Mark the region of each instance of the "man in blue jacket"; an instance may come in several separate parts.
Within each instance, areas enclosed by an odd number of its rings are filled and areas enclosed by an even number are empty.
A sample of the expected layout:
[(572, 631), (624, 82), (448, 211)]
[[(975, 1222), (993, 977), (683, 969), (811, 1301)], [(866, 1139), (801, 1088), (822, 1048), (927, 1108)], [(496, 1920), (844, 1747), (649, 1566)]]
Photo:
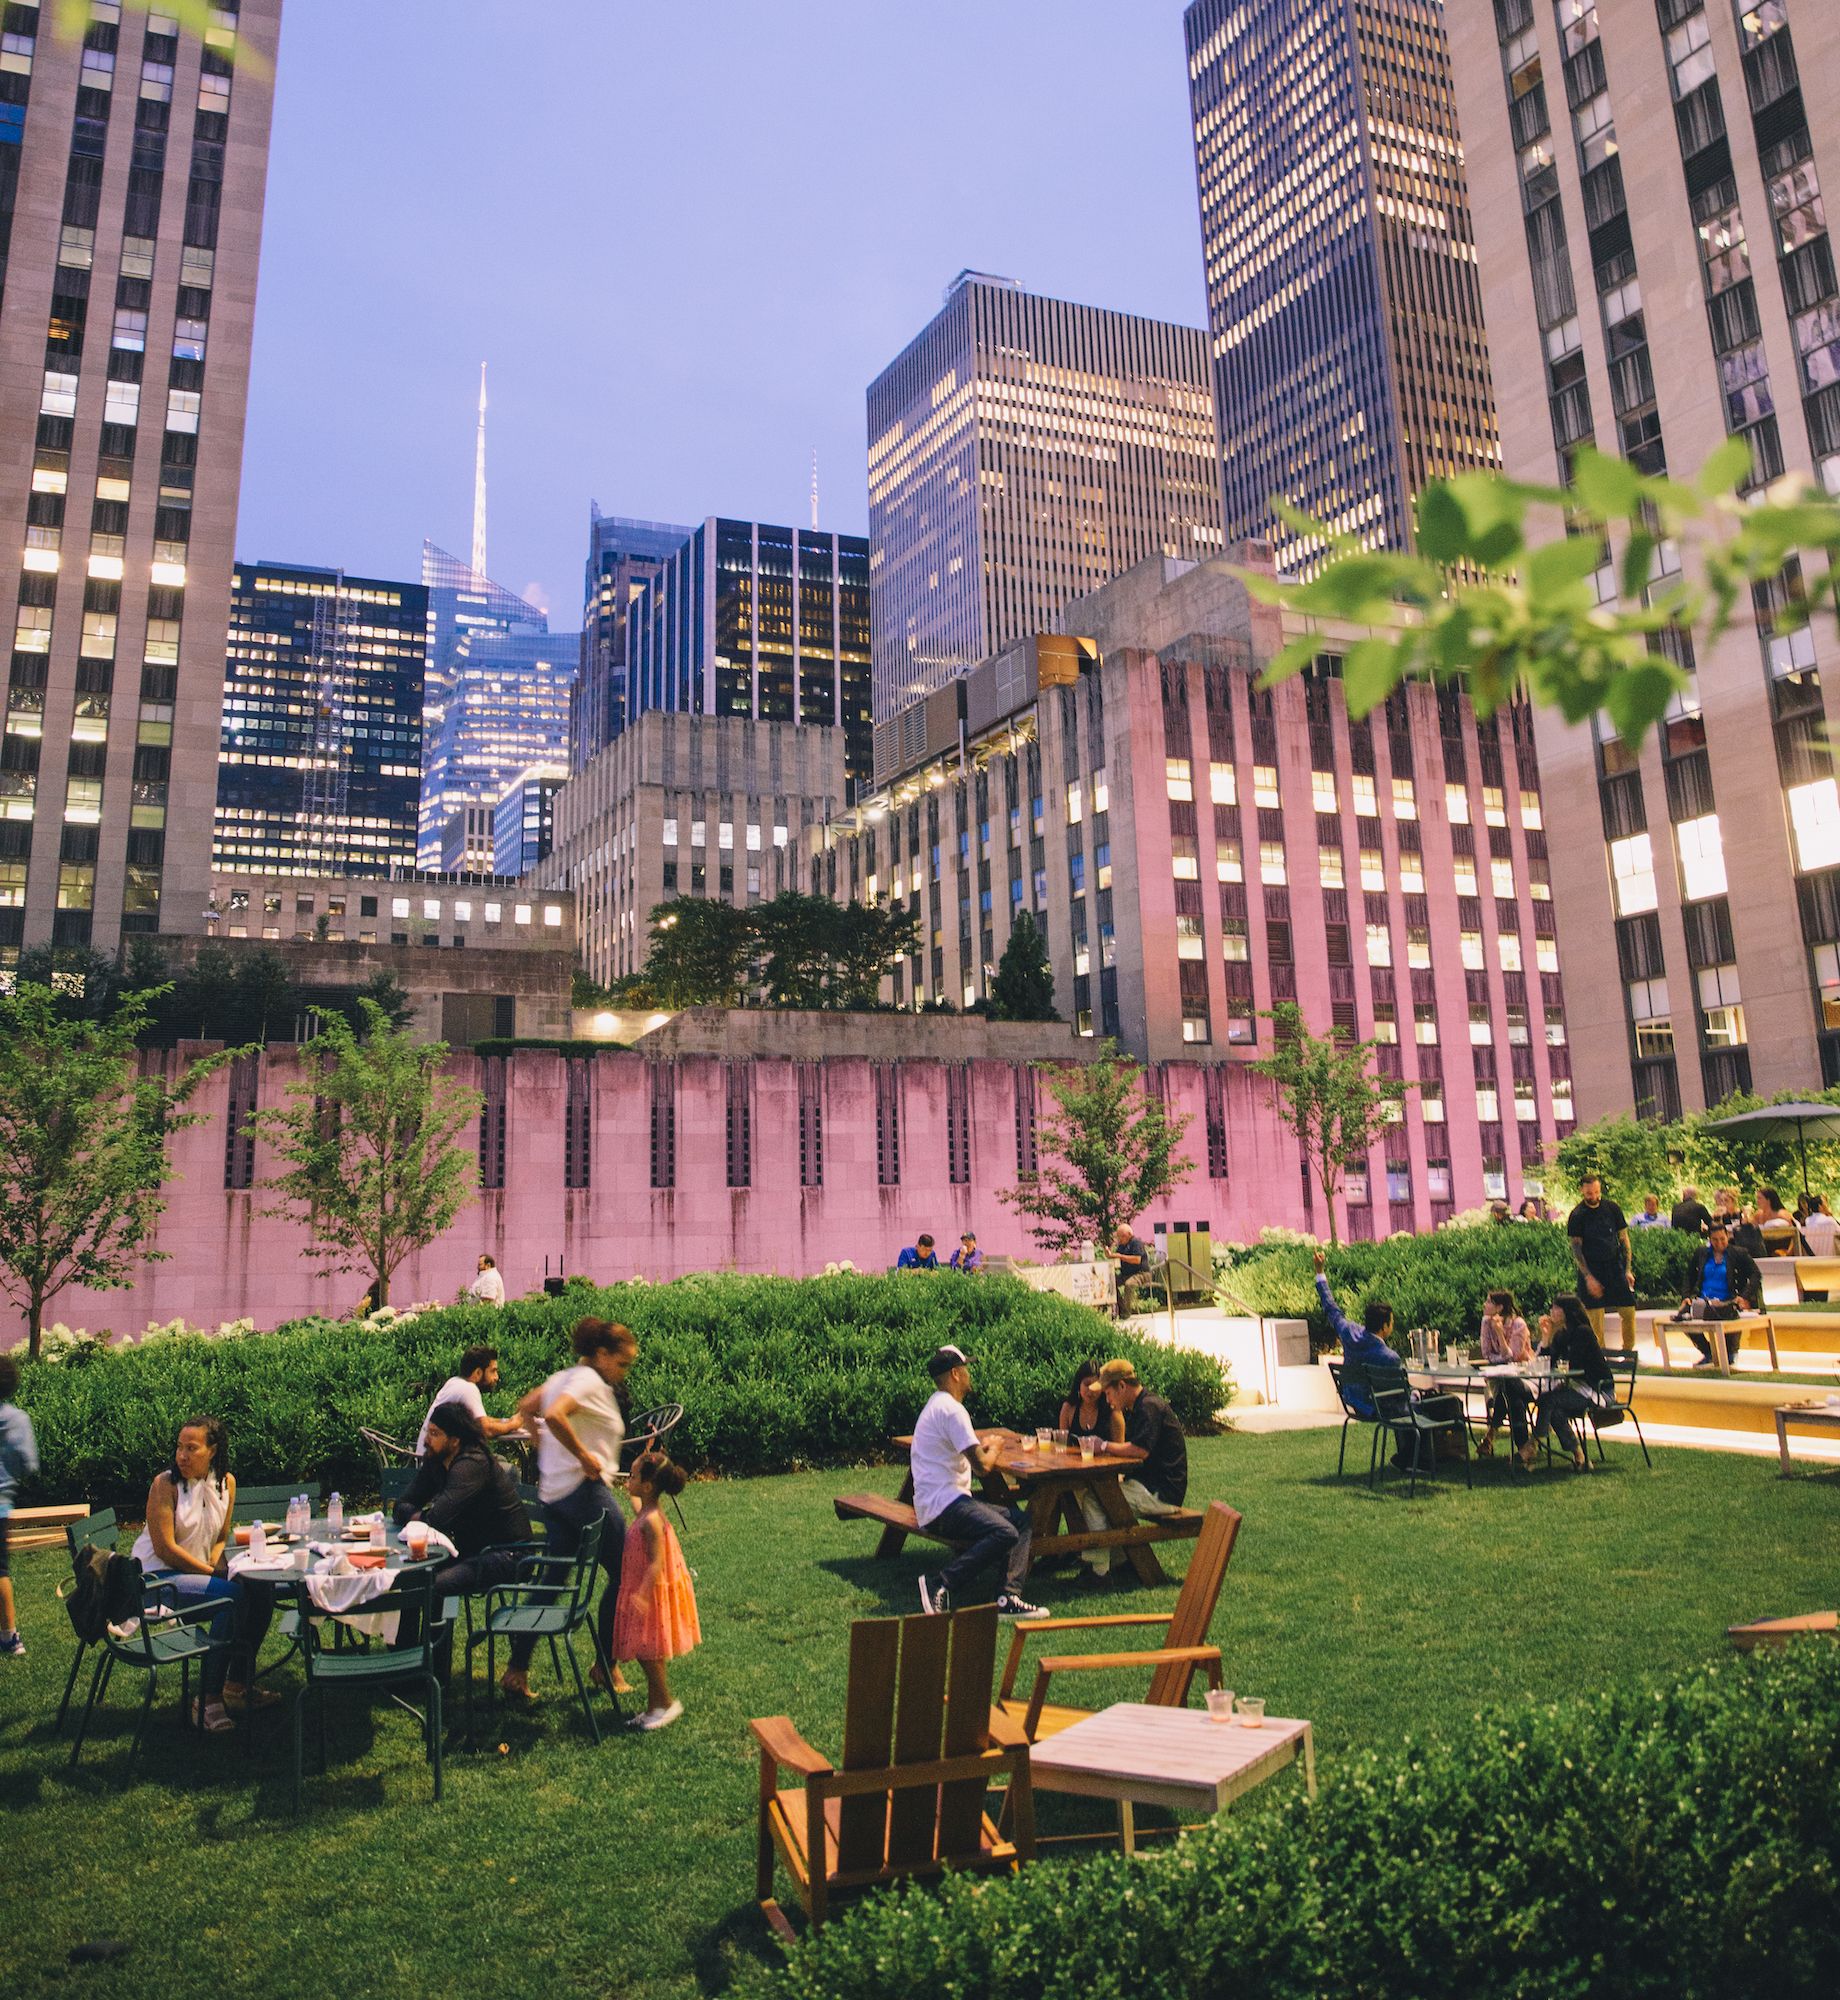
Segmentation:
[[(1333, 1296), (1324, 1273), (1324, 1253), (1314, 1251), (1315, 1284), (1330, 1324), (1341, 1341), (1344, 1361), (1360, 1367), (1404, 1367), (1401, 1359), (1387, 1342), (1395, 1318), (1390, 1304), (1372, 1297), (1363, 1304), (1363, 1321), (1359, 1326), (1342, 1311)], [(1430, 1419), (1463, 1418), (1463, 1401), (1455, 1395), (1413, 1392), (1413, 1404)], [(1350, 1381), (1345, 1389), (1345, 1401), (1361, 1415), (1372, 1418), (1376, 1411), (1364, 1381)], [(1401, 1446), (1399, 1463), (1406, 1464)]]

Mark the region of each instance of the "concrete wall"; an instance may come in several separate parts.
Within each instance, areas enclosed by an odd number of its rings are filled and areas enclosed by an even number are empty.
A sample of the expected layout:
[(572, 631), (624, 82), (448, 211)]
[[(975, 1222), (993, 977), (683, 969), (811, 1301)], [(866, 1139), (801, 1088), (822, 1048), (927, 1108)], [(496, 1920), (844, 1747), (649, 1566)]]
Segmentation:
[[(513, 1296), (540, 1284), (545, 1265), (608, 1280), (722, 1269), (805, 1275), (845, 1256), (867, 1271), (883, 1268), (922, 1230), (948, 1248), (968, 1225), (992, 1254), (1038, 1255), (1019, 1220), (995, 1198), (1017, 1180), (1017, 1090), (1040, 1085), (1026, 1065), (980, 1057), (960, 1066), (925, 1058), (884, 1065), (846, 1055), (817, 1063), (688, 1055), (662, 1065), (623, 1051), (571, 1059), (589, 1098), (591, 1186), (565, 1188), (564, 1126), (571, 1060), (549, 1051), (524, 1051), (502, 1059), (507, 1113), (504, 1188), (483, 1193), (443, 1239), (402, 1269), (393, 1291), (395, 1303), (451, 1298), (469, 1280), (480, 1251), (495, 1254)], [(154, 1242), (171, 1260), (146, 1265), (130, 1291), (62, 1294), (48, 1316), (69, 1325), (134, 1332), (178, 1316), (208, 1327), (246, 1314), (264, 1328), (309, 1311), (346, 1312), (365, 1287), (362, 1275), (323, 1275), (297, 1226), (265, 1215), (262, 1189), (225, 1189), (229, 1076), (220, 1072), (199, 1096), (202, 1121), (173, 1135), (176, 1178)], [(1265, 1083), (1236, 1067), (1223, 1070), (1224, 1176), (1210, 1177), (1204, 1066), (1173, 1063), (1150, 1072), (1173, 1110), (1193, 1114), (1182, 1145), (1196, 1172), (1175, 1195), (1139, 1220), (1146, 1235), (1156, 1222), (1207, 1220), (1217, 1240), (1251, 1237), (1262, 1225), (1304, 1226), (1296, 1145), (1275, 1117)], [(675, 1186), (652, 1186), (652, 1087), (659, 1072), (676, 1105)], [(891, 1079), (899, 1110), (899, 1184), (878, 1180), (877, 1075)], [(730, 1080), (746, 1098), (751, 1130), (748, 1187), (728, 1185)], [(803, 1185), (800, 1102), (815, 1073), (822, 1128), (822, 1184)], [(965, 1072), (969, 1179), (949, 1180), (948, 1123), (955, 1068)], [(258, 1105), (277, 1105), (300, 1072), (292, 1049), (272, 1049), (260, 1065)], [(462, 1054), (451, 1065), (459, 1081), (482, 1083), (487, 1064)], [(257, 1146), (255, 1181), (275, 1170), (267, 1147)], [(20, 1337), (17, 1319), (0, 1320), (0, 1345)]]

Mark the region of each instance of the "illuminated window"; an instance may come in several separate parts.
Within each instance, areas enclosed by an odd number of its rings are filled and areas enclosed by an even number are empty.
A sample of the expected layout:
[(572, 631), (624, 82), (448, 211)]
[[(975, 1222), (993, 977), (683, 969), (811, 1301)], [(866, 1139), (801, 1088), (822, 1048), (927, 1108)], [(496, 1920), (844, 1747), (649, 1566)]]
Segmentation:
[(1377, 1003), (1373, 1010), (1373, 1022), (1372, 1039), (1378, 1043), (1395, 1047), (1399, 1040), (1398, 1022), (1395, 1008), (1389, 1003)]
[[(1610, 855), (1617, 915), (1624, 916), (1653, 911), (1658, 903), (1650, 835), (1646, 831), (1611, 842)], [(1832, 791), (1832, 780), (1826, 782)]]
[(1417, 1095), (1422, 1120), (1428, 1124), (1443, 1124), (1446, 1118), (1442, 1079), (1422, 1084)]
[(392, 916), (396, 919), (407, 919), (410, 914), (411, 905), (408, 898), (393, 898), (392, 903)]
[(1504, 971), (1518, 972), (1523, 969), (1522, 942), (1518, 934), (1511, 932), (1501, 932), (1498, 937), (1498, 951), (1500, 965)]
[(1414, 1040), (1421, 1045), (1436, 1045), (1439, 1040), (1435, 1004), (1426, 1002), (1414, 1003)]
[(1460, 934), (1460, 962), (1467, 970), (1481, 970), (1485, 964), (1482, 936), (1480, 932), (1464, 930)]
[(1533, 1080), (1529, 1079), (1514, 1079), (1512, 1091), (1516, 1121), (1524, 1123), (1537, 1122), (1537, 1106), (1535, 1102)]
[(1405, 820), (1416, 820), (1418, 816), (1414, 782), (1411, 778), (1395, 777), (1392, 781), (1393, 807), (1395, 818)]
[(1200, 960), (1204, 954), (1204, 944), (1201, 920), (1198, 916), (1178, 913), (1176, 919), (1177, 945), (1177, 955), (1179, 959)]
[(1399, 885), (1405, 893), (1423, 893), (1425, 886), (1422, 853), (1416, 849), (1401, 849), (1399, 856)]
[(1558, 1123), (1571, 1123), (1575, 1117), (1572, 1080), (1568, 1078), (1554, 1078), (1551, 1087), (1551, 1101), (1553, 1117)]
[(1387, 925), (1368, 923), (1365, 928), (1367, 963), (1372, 967), (1390, 967), (1392, 963), (1391, 933)]
[(745, 838), (747, 852), (759, 852), (762, 846), (761, 829), (758, 824), (750, 823), (746, 826)]
[(1523, 828), (1527, 830), (1539, 830), (1544, 826), (1541, 802), (1537, 791), (1522, 789), (1520, 793), (1520, 811)]
[(1675, 1046), (1668, 986), (1664, 979), (1628, 982), (1625, 989), (1628, 1008), (1634, 1031), (1637, 1055), (1643, 1057), (1672, 1055)]
[[(1166, 788), (1168, 799), (1175, 801), (1192, 801), (1194, 796), (1191, 765), (1187, 758), (1166, 758)], [(1095, 797), (1095, 811), (1098, 802)]]
[(1182, 1022), (1182, 1037), (1185, 1043), (1206, 1043), (1210, 1040), (1208, 1019), (1205, 1015), (1184, 1014)]
[(1432, 964), (1429, 927), (1410, 926), (1407, 930), (1407, 967), (1413, 969), (1426, 969)]
[(1334, 813), (1338, 808), (1336, 781), (1334, 772), (1313, 770), (1311, 776), (1313, 807), (1318, 813)]
[(1355, 812), (1361, 817), (1378, 817), (1378, 811), (1375, 782), (1372, 775), (1354, 774), (1351, 780), (1351, 785)]
[(1071, 825), (1081, 823), (1084, 817), (1084, 797), (1081, 781), (1075, 779), (1066, 786), (1066, 822)]
[(1727, 893), (1727, 879), (1719, 817), (1716, 813), (1677, 823), (1675, 830), (1679, 853), (1684, 899), (1690, 902)]
[(734, 833), (733, 822), (718, 822), (718, 850), (733, 852), (734, 842)]
[(677, 817), (665, 817), (662, 823), (662, 844), (667, 847), (677, 847), (679, 839)]
[(1093, 772), (1091, 779), (1091, 795), (1092, 809), (1095, 815), (1106, 812), (1109, 806), (1109, 785), (1103, 769)]
[(1365, 890), (1383, 890), (1387, 887), (1383, 856), (1380, 849), (1363, 847), (1359, 852), (1359, 869), (1361, 886)]
[[(1246, 962), (1249, 957), (1248, 933), (1246, 920), (1242, 918), (1223, 919), (1222, 932), (1223, 959), (1230, 962)], [(1840, 974), (1836, 975), (1836, 989), (1840, 992)]]
[(513, 920), (515, 925), (530, 925), (532, 918), (532, 906), (525, 904), (515, 904), (513, 912)]
[(497, 903), (489, 902), (484, 905), (484, 921), (488, 924), (498, 924), (501, 920), (501, 906)]
[(1499, 898), (1510, 899), (1515, 896), (1515, 884), (1512, 859), (1504, 857), (1492, 858), (1490, 865), (1492, 889), (1494, 895)]
[(1263, 808), (1276, 808), (1280, 802), (1275, 767), (1255, 765), (1253, 769), (1253, 793), (1255, 806)]
[(1338, 847), (1323, 846), (1319, 850), (1319, 877), (1321, 886), (1328, 888), (1340, 888), (1344, 886), (1344, 866), (1342, 850)]
[(1500, 1115), (1498, 1089), (1492, 1084), (1478, 1083), (1475, 1090), (1477, 1118), (1484, 1123), (1498, 1122)]
[(1488, 1003), (1471, 1003), (1469, 1010), (1469, 1038), (1472, 1045), (1483, 1046), (1492, 1045), (1494, 1036), (1492, 1019)]
[(559, 906), (544, 906), (543, 913), (543, 922), (546, 927), (559, 928), (562, 922), (562, 912)]
[(1199, 876), (1197, 842), (1193, 836), (1172, 835), (1172, 871), (1176, 880), (1197, 880)]
[(1557, 972), (1559, 968), (1556, 940), (1539, 937), (1535, 938), (1535, 961), (1536, 969), (1542, 972)]
[(1454, 872), (1455, 886), (1459, 895), (1474, 897), (1479, 893), (1479, 888), (1476, 862), (1473, 855), (1459, 854), (1454, 857)]
[(691, 824), (691, 845), (696, 846), (706, 846), (706, 822), (700, 819), (694, 819)]
[(1275, 886), (1282, 885), (1287, 881), (1285, 852), (1282, 842), (1261, 842), (1260, 847), (1260, 878), (1262, 883)]
[(1507, 823), (1503, 788), (1485, 785), (1482, 789), (1484, 820), (1487, 825), (1493, 827), (1505, 827)]
[(1212, 803), (1232, 806), (1237, 803), (1236, 778), (1234, 768), (1230, 763), (1214, 762), (1210, 764), (1210, 795)]
[(1738, 971), (1734, 964), (1703, 968), (1698, 975), (1699, 998), (1705, 1017), (1705, 1041), (1711, 1050), (1741, 1047), (1747, 1040)]
[(1446, 801), (1448, 818), (1454, 824), (1469, 824), (1471, 820), (1469, 797), (1467, 787), (1460, 783), (1446, 783)]
[(1532, 900), (1551, 902), (1552, 894), (1549, 862), (1543, 859), (1531, 859), (1529, 863), (1529, 892)]
[(1216, 874), (1219, 882), (1239, 883), (1244, 880), (1241, 845), (1239, 840), (1217, 840)]
[(1812, 956), (1815, 977), (1820, 992), (1821, 1026), (1830, 1030), (1840, 1028), (1840, 945), (1830, 944), (1815, 945)]

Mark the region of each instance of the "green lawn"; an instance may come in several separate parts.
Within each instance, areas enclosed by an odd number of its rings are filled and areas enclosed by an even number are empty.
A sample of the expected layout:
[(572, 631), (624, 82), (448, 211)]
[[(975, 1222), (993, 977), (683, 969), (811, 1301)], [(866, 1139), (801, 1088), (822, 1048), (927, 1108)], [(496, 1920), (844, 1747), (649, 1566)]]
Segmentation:
[[(835, 1521), (829, 1496), (866, 1479), (892, 1492), (896, 1473), (885, 1468), (695, 1485), (684, 1498), (707, 1644), (678, 1674), (688, 1717), (666, 1733), (589, 1747), (578, 1712), (542, 1674), (543, 1709), (496, 1730), (508, 1749), (449, 1760), (447, 1799), (434, 1806), (412, 1724), (395, 1711), (334, 1707), (330, 1776), (310, 1781), (306, 1816), (290, 1818), (283, 1731), (262, 1717), (255, 1745), (181, 1735), (173, 1707), (159, 1713), (138, 1783), (119, 1784), (132, 1691), (124, 1682), (73, 1776), (48, 1728), (69, 1658), (68, 1627), (52, 1593), (65, 1565), (50, 1553), (15, 1559), (29, 1658), (0, 1662), (1, 1963), (12, 1994), (286, 1996), (642, 1996), (659, 2000), (722, 1990), (737, 1957), (770, 1953), (751, 1895), (753, 1789), (747, 1717), (787, 1711), (822, 1750), (838, 1748), (847, 1620), (912, 1607), (918, 1559), (872, 1562), (873, 1529)], [(1748, 1617), (1832, 1604), (1840, 1593), (1834, 1529), (1840, 1473), (1777, 1479), (1772, 1461), (1666, 1449), (1651, 1472), (1619, 1445), (1600, 1474), (1511, 1477), (1500, 1461), (1418, 1500), (1333, 1477), (1334, 1431), (1198, 1441), (1190, 1497), (1227, 1497), (1247, 1517), (1215, 1625), (1232, 1685), (1315, 1722), (1323, 1778), (1333, 1784), (1338, 1749), (1414, 1731), (1462, 1731), (1477, 1704), (1671, 1675), (1722, 1649), (1725, 1625)], [(1059, 1608), (1151, 1609), (1171, 1591), (1086, 1600), (1050, 1577), (1038, 1593)], [(71, 1946), (106, 1937), (132, 1944), (119, 1963), (67, 1966)], [(1095, 1807), (1045, 1800), (1044, 1830), (1094, 1823)], [(1143, 1682), (1122, 1677), (1093, 1694), (1130, 1699)]]

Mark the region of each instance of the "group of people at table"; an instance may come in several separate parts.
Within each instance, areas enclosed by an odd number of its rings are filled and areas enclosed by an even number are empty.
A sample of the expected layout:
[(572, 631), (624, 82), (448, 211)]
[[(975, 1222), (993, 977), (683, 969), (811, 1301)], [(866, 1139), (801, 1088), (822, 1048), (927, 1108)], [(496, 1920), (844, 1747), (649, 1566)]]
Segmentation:
[[(417, 1440), (417, 1469), (392, 1511), (399, 1529), (419, 1521), (452, 1546), (431, 1579), (435, 1598), (464, 1597), (520, 1582), (533, 1549), (530, 1512), (511, 1469), (488, 1449), (490, 1441), (518, 1431), (535, 1439), (545, 1555), (572, 1558), (591, 1523), (601, 1524), (598, 1561), (607, 1579), (597, 1611), (596, 1685), (614, 1693), (624, 1687), (611, 1663), (634, 1659), (645, 1671), (649, 1704), (632, 1722), (647, 1731), (667, 1726), (684, 1712), (669, 1687), (665, 1663), (700, 1643), (691, 1574), (659, 1502), (684, 1490), (686, 1473), (661, 1452), (648, 1449), (621, 1482), (636, 1516), (629, 1530), (616, 1488), (628, 1417), (623, 1385), (639, 1350), (627, 1327), (587, 1317), (572, 1330), (573, 1361), (526, 1395), (510, 1419), (488, 1416), (483, 1397), (499, 1387), (498, 1353), (487, 1346), (471, 1348), (435, 1394)], [(270, 1706), (280, 1697), (255, 1681), (255, 1662), (273, 1613), (274, 1589), (228, 1573), (235, 1542), (236, 1485), (224, 1423), (204, 1415), (180, 1426), (172, 1461), (150, 1482), (144, 1528), (131, 1553), (165, 1593), (223, 1602), (210, 1633), (220, 1643), (203, 1662), (200, 1724), (209, 1733), (233, 1728), (230, 1711)], [(514, 1635), (501, 1687), (514, 1701), (532, 1701), (528, 1672), (536, 1640)]]

